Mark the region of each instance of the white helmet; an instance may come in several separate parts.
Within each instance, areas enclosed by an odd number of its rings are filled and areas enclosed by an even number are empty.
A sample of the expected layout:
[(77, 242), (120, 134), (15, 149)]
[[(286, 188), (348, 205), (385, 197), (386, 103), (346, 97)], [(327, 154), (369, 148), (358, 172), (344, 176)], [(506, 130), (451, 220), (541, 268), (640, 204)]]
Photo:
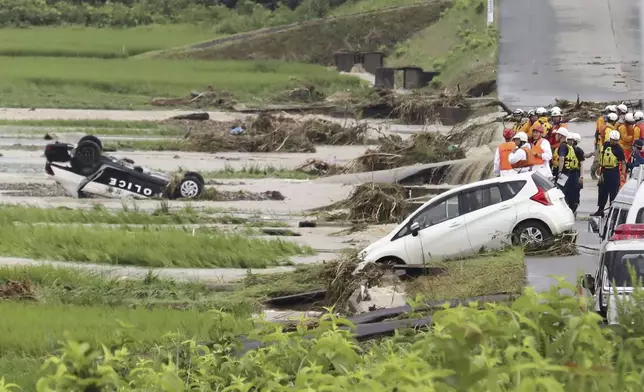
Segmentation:
[(581, 143), (581, 135), (578, 133), (571, 133), (573, 134), (573, 138), (572, 139), (579, 143), (580, 141)]
[(524, 132), (517, 132), (513, 138), (514, 139), (519, 139), (521, 142), (526, 143), (528, 142), (528, 137), (526, 133)]
[(612, 130), (609, 135), (610, 140), (619, 140), (621, 135), (620, 136), (620, 132), (616, 130)]
[(621, 103), (623, 104), (617, 105), (617, 110), (622, 114), (626, 114), (628, 112), (628, 108), (625, 104)]
[(540, 116), (546, 115), (548, 112), (544, 107), (540, 107), (536, 109), (536, 114)]
[(634, 114), (634, 117), (635, 121), (639, 121), (644, 120), (644, 112), (640, 111), (636, 111)]
[(607, 119), (612, 122), (614, 122), (618, 120), (618, 115), (615, 113), (612, 112), (607, 115)]
[(553, 107), (549, 110), (552, 115), (552, 112), (557, 111), (561, 112), (561, 109), (557, 106), (555, 106)]
[(515, 111), (514, 109), (513, 115), (516, 116), (522, 116), (524, 115), (524, 111), (521, 109), (516, 109)]
[(617, 106), (615, 105), (608, 105), (607, 107), (606, 105), (605, 111), (607, 114), (610, 113), (616, 113), (617, 111)]
[(554, 117), (558, 116), (562, 116), (561, 108), (555, 107), (551, 110), (551, 116)]
[(535, 116), (536, 114), (535, 110), (529, 110), (527, 114), (529, 118), (530, 117)]
[(564, 127), (560, 127), (553, 133), (555, 134), (559, 134), (567, 138), (569, 133), (568, 129)]
[(627, 113), (624, 118), (626, 122), (631, 123), (635, 123), (634, 113)]

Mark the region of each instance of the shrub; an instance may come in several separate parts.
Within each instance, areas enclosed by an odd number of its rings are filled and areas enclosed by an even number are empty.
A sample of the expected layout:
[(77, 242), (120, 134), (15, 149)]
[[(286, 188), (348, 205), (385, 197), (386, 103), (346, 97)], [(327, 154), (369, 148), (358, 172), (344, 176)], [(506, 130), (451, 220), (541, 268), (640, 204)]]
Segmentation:
[[(307, 331), (302, 325), (294, 332), (285, 333), (277, 326), (256, 321), (257, 328), (248, 338), (264, 341), (266, 347), (239, 354), (241, 325), (233, 316), (216, 311), (220, 332), (212, 343), (201, 344), (172, 335), (152, 353), (136, 353), (136, 346), (115, 348), (97, 347), (70, 340), (65, 343), (61, 352), (46, 361), (47, 374), (38, 381), (38, 391), (64, 390), (175, 391), (184, 390), (269, 391), (410, 391), (414, 390), (435, 391), (640, 391), (640, 380), (644, 374), (643, 329), (642, 325), (632, 325), (620, 331), (601, 327), (599, 315), (581, 310), (588, 305), (584, 299), (560, 294), (559, 289), (576, 289), (562, 282), (549, 292), (540, 294), (529, 288), (511, 305), (486, 305), (481, 309), (475, 305), (442, 310), (434, 313), (432, 331), (399, 331), (396, 336), (360, 346), (342, 326), (351, 324), (331, 314), (324, 315), (316, 328)], [(635, 304), (641, 304), (644, 296), (641, 289), (635, 292)], [(642, 307), (632, 307), (629, 311), (642, 313)]]

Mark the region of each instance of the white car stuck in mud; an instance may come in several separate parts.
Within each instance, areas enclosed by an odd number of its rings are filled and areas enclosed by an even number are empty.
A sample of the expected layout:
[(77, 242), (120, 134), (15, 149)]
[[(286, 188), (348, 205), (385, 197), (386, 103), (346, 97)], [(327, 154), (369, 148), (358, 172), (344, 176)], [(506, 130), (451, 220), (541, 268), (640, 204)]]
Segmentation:
[(187, 172), (180, 181), (173, 181), (162, 174), (153, 172), (135, 165), (133, 161), (126, 159), (119, 159), (104, 155), (101, 141), (94, 136), (88, 135), (80, 139), (77, 145), (56, 142), (47, 145), (45, 149), (46, 162), (45, 167), (45, 173), (57, 183), (62, 186), (69, 195), (76, 198), (84, 198), (91, 195), (110, 198), (167, 198), (171, 199), (180, 198), (192, 199), (200, 196), (203, 191), (205, 184), (203, 177), (195, 172)]
[(397, 264), (421, 264), (428, 261), (467, 256), (485, 250), (501, 248), (511, 243), (518, 245), (537, 245), (554, 236), (573, 230), (575, 219), (572, 212), (565, 202), (563, 193), (541, 173), (533, 172), (479, 181), (449, 190), (431, 199), (415, 211), (389, 234), (365, 248), (361, 253), (365, 263), (373, 262)]

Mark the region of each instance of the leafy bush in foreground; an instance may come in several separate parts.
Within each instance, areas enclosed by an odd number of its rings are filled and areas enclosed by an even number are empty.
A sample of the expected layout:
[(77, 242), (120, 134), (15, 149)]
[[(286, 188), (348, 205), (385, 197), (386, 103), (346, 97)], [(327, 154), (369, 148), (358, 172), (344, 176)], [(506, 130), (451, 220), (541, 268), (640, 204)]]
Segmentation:
[[(583, 299), (558, 294), (558, 288), (575, 288), (562, 284), (548, 293), (538, 294), (529, 289), (511, 305), (486, 305), (482, 311), (473, 306), (447, 309), (435, 313), (432, 332), (404, 331), (393, 337), (361, 346), (341, 326), (348, 322), (331, 315), (325, 316), (317, 328), (308, 331), (301, 327), (295, 332), (283, 333), (274, 325), (261, 324), (254, 337), (272, 345), (235, 357), (234, 353), (239, 348), (240, 320), (218, 312), (220, 331), (217, 340), (207, 346), (170, 336), (166, 345), (157, 347), (153, 353), (137, 354), (126, 347), (98, 348), (69, 340), (59, 355), (50, 357), (45, 366), (50, 372), (38, 381), (37, 391), (151, 391), (211, 390), (220, 391), (450, 391), (639, 391), (644, 371), (643, 328), (639, 323), (618, 331), (599, 326), (600, 316), (581, 310), (586, 304)], [(641, 312), (644, 296), (640, 290), (635, 295), (635, 302), (629, 311)]]

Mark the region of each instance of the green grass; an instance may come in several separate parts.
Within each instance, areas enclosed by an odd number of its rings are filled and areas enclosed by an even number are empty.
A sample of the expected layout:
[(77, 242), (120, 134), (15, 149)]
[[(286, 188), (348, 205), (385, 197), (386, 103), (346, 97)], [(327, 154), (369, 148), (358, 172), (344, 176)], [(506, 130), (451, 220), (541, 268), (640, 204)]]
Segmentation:
[(10, 224), (15, 222), (26, 223), (57, 223), (100, 224), (131, 224), (154, 225), (181, 224), (209, 223), (232, 224), (245, 224), (253, 226), (272, 224), (272, 222), (249, 222), (247, 219), (230, 215), (208, 215), (200, 214), (189, 206), (177, 211), (169, 210), (168, 204), (161, 202), (156, 210), (151, 213), (131, 209), (125, 204), (123, 210), (117, 211), (111, 211), (98, 204), (94, 205), (91, 209), (70, 209), (65, 207), (55, 208), (42, 208), (20, 205), (0, 204), (0, 223)]
[(10, 28), (0, 28), (0, 56), (87, 57), (110, 58), (119, 58), (131, 56), (150, 51), (173, 47), (215, 38), (222, 35), (214, 33), (212, 28), (205, 28), (192, 25), (151, 25), (132, 28), (99, 28), (79, 26), (52, 27)]
[(433, 266), (445, 268), (444, 272), (435, 276), (420, 277), (406, 284), (406, 292), (412, 296), (420, 294), (427, 300), (434, 300), (460, 298), (506, 293), (520, 293), (525, 285), (525, 274), (524, 255), (522, 249), (513, 249), (506, 251), (470, 259), (447, 261), (433, 264)]
[(323, 91), (333, 91), (359, 86), (361, 82), (356, 78), (342, 75), (320, 66), (273, 61), (186, 61), (131, 59), (53, 58), (19, 57), (0, 57), (0, 83), (3, 87), (0, 91), (0, 99), (6, 107), (40, 107), (114, 109), (124, 109), (150, 107), (150, 101), (153, 97), (186, 98), (192, 90), (205, 90), (210, 84), (218, 91), (227, 91), (239, 100), (258, 101), (272, 97), (294, 86), (310, 83)]
[(340, 16), (363, 12), (374, 11), (392, 7), (402, 6), (429, 1), (427, 0), (357, 0), (350, 0), (330, 11), (332, 16)]
[(273, 166), (262, 166), (255, 165), (251, 166), (246, 166), (240, 169), (236, 169), (231, 166), (226, 166), (223, 170), (204, 172), (200, 173), (206, 178), (216, 179), (245, 178), (253, 179), (260, 178), (272, 178), (295, 179), (300, 179), (304, 180), (317, 177), (316, 176), (302, 171), (292, 170), (281, 168), (277, 168)]
[(315, 253), (311, 248), (299, 246), (295, 243), (279, 239), (269, 240), (248, 237), (240, 234), (226, 234), (212, 230), (199, 230), (193, 234), (191, 230), (179, 228), (163, 228), (152, 226), (134, 228), (125, 226), (115, 227), (77, 226), (58, 227), (49, 225), (9, 224), (2, 224), (0, 228), (3, 234), (0, 244), (0, 255), (38, 259), (86, 262), (116, 265), (129, 265), (154, 267), (214, 268), (218, 267), (233, 268), (260, 268), (287, 263), (290, 256)]
[(459, 84), (462, 91), (466, 91), (480, 83), (496, 79), (497, 54), (498, 40), (496, 29), (487, 27), (486, 0), (458, 0), (454, 8), (445, 12), (439, 21), (431, 25), (406, 41), (397, 45), (395, 52), (387, 61), (388, 65), (397, 66), (415, 65), (427, 70), (441, 71), (441, 73), (431, 84), (436, 88), (454, 88)]
[(81, 128), (96, 128), (119, 129), (151, 129), (149, 130), (163, 128), (165, 127), (163, 125), (152, 121), (128, 121), (106, 120), (62, 120), (58, 119), (44, 120), (12, 120), (0, 119), (0, 125), (7, 126), (17, 126), (56, 127)]

